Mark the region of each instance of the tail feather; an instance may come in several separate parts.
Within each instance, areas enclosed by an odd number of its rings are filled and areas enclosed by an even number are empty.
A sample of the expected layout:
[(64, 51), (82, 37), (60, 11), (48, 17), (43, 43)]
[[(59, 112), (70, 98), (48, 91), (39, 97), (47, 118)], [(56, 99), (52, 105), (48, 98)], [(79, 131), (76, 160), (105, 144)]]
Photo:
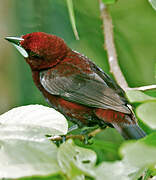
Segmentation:
[(125, 124), (121, 124), (123, 125), (120, 127), (118, 125), (114, 125), (115, 127), (125, 139), (138, 139), (142, 138), (146, 136), (146, 133), (137, 125), (139, 124), (127, 124), (129, 125)]
[(125, 114), (121, 112), (116, 111), (108, 109), (108, 110), (101, 109), (97, 109), (96, 112), (96, 114), (98, 118), (103, 120), (105, 123), (113, 125), (125, 139), (138, 139), (142, 138), (146, 136), (145, 132), (141, 129), (137, 123), (137, 121), (132, 111), (131, 114)]

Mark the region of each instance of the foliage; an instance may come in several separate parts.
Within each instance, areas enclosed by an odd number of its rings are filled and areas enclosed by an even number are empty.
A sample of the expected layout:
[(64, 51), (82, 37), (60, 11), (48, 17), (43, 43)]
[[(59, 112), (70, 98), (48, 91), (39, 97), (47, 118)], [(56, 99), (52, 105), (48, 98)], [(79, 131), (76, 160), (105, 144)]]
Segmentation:
[(116, 2), (116, 0), (101, 0), (104, 2), (102, 3), (108, 4), (112, 4)]
[[(0, 178), (13, 178), (25, 180), (28, 179), (58, 179), (106, 179), (135, 180), (139, 178), (146, 180), (151, 176), (156, 176), (156, 142), (155, 140), (156, 134), (155, 130), (156, 126), (155, 115), (156, 109), (156, 91), (149, 91), (145, 93), (137, 91), (125, 92), (129, 100), (136, 109), (136, 114), (142, 127), (149, 135), (145, 138), (138, 141), (129, 141), (125, 142), (121, 136), (113, 129), (109, 128), (98, 134), (93, 139), (93, 144), (89, 145), (85, 145), (77, 140), (73, 141), (69, 140), (57, 147), (54, 143), (50, 142), (45, 135), (49, 134), (53, 135), (66, 134), (67, 130), (67, 121), (59, 115), (56, 118), (54, 111), (49, 117), (54, 120), (46, 123), (49, 119), (44, 114), (48, 111), (43, 107), (35, 107), (37, 114), (32, 114), (35, 112), (33, 106), (25, 106), (20, 109), (14, 109), (0, 116)], [(13, 35), (19, 35), (34, 31), (43, 31), (57, 35), (65, 39), (68, 45), (93, 59), (102, 69), (109, 73), (109, 68), (106, 53), (103, 49), (103, 34), (101, 26), (102, 24), (100, 17), (98, 1), (92, 0), (72, 0), (63, 1), (61, 0), (24, 0), (20, 1), (16, 0), (12, 2), (5, 0), (0, 7), (6, 11), (1, 10), (5, 26), (5, 34), (1, 28), (1, 32), (4, 36)], [(155, 40), (156, 34), (155, 12), (146, 0), (138, 1), (140, 0), (103, 0), (104, 3), (113, 4), (109, 7), (112, 17), (114, 26), (115, 40), (120, 66), (128, 82), (131, 87), (151, 84), (155, 84), (155, 78), (156, 56), (155, 52), (156, 42)], [(2, 85), (0, 88), (0, 112), (4, 112), (12, 107), (35, 103), (40, 103), (45, 104), (43, 98), (33, 84), (29, 70), (19, 54), (14, 50), (9, 50), (8, 44), (3, 41), (1, 53), (0, 62), (4, 68), (1, 72), (0, 81)], [(76, 42), (74, 34), (79, 33), (80, 40)], [(155, 8), (155, 0), (151, 1), (151, 5)], [(69, 10), (72, 25), (71, 27), (68, 11)], [(41, 108), (43, 108), (43, 115), (40, 117)]]
[(77, 40), (79, 40), (79, 38), (78, 33), (76, 28), (75, 17), (74, 13), (72, 0), (66, 0), (67, 2), (68, 9), (71, 23), (74, 34)]
[[(156, 171), (155, 167), (156, 163), (156, 131), (145, 138), (138, 141), (134, 141), (124, 142), (121, 146), (112, 144), (104, 139), (108, 139), (104, 135), (101, 139), (95, 138), (95, 146), (92, 146), (93, 151), (76, 145), (72, 140), (68, 140), (59, 147), (49, 141), (45, 135), (47, 133), (53, 135), (63, 134), (67, 133), (67, 124), (62, 115), (50, 108), (37, 105), (31, 105), (16, 108), (0, 116), (0, 154), (1, 158), (0, 165), (1, 169), (0, 174), (0, 178), (21, 178), (34, 176), (33, 179), (43, 179), (56, 177), (60, 179), (64, 178), (77, 180), (78, 179), (84, 179), (88, 177), (99, 180), (103, 178), (106, 179), (116, 179), (131, 180), (139, 178), (144, 172), (146, 176), (156, 175)], [(103, 147), (106, 152), (111, 152), (108, 155), (107, 160), (109, 160), (109, 155), (116, 155), (116, 161), (108, 162), (106, 161), (96, 164), (97, 160), (97, 156), (94, 150), (102, 149)], [(145, 103), (138, 106), (139, 110), (141, 106), (142, 111), (147, 113), (142, 117), (149, 113), (144, 104), (156, 102), (150, 102), (151, 98), (147, 99), (147, 95), (142, 95), (142, 102), (145, 98)], [(151, 116), (151, 121), (144, 121), (150, 125), (152, 120), (152, 128), (156, 128), (156, 122), (153, 120), (155, 116)], [(113, 150), (119, 151), (122, 160), (118, 159), (117, 155)], [(130, 97), (134, 100), (133, 92)], [(98, 155), (101, 156), (103, 152), (101, 151)], [(121, 140), (119, 140), (118, 144), (121, 144)], [(138, 109), (138, 116), (140, 112)], [(141, 92), (135, 92), (136, 94)], [(139, 96), (139, 102), (141, 99)]]

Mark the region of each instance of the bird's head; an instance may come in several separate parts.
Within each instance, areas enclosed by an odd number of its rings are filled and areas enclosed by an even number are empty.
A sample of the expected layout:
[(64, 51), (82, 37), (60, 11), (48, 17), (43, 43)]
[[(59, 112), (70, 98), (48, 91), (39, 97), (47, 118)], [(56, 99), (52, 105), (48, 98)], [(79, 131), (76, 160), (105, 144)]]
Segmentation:
[(21, 38), (15, 37), (6, 37), (5, 39), (12, 43), (19, 51), (24, 57), (32, 69), (33, 70), (37, 70), (46, 69), (51, 67), (55, 65), (61, 61), (67, 54), (70, 50), (62, 39), (54, 35), (47, 34), (43, 32), (32, 32), (34, 33), (27, 34), (20, 37)]

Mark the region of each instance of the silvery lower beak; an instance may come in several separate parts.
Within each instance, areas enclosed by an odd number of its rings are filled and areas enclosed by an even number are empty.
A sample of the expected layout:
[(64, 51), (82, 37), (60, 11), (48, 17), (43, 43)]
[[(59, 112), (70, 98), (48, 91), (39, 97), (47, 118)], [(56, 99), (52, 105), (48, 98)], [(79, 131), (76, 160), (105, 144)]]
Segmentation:
[(25, 57), (23, 58), (28, 58), (28, 54), (24, 48), (22, 46), (21, 48), (20, 42), (24, 40), (23, 38), (19, 37), (6, 37), (5, 39), (12, 43), (16, 48), (22, 55), (23, 56)]

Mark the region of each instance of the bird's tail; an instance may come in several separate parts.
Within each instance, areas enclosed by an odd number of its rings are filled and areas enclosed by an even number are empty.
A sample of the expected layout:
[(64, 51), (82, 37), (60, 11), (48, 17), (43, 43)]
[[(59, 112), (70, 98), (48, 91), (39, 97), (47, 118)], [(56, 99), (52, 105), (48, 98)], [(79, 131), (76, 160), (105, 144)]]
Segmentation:
[(146, 136), (146, 133), (137, 125), (139, 124), (114, 124), (114, 126), (120, 133), (125, 139), (138, 139), (142, 138)]
[(112, 110), (108, 110), (98, 109), (96, 110), (96, 114), (98, 118), (103, 120), (106, 123), (113, 125), (125, 139), (138, 139), (142, 138), (146, 136), (145, 132), (141, 129), (137, 123), (137, 121), (133, 112), (130, 114), (124, 114), (124, 113)]

